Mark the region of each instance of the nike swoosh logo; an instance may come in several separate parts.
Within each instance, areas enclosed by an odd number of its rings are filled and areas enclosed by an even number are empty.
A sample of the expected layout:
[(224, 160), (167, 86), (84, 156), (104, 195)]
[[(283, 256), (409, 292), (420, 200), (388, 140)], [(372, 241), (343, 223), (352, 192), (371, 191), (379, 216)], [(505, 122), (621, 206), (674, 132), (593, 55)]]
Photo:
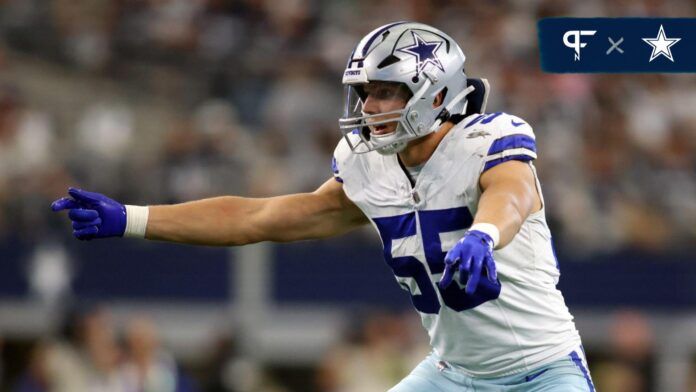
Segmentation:
[(518, 127), (524, 124), (526, 123), (524, 122), (518, 122), (520, 123), (515, 122), (512, 118), (511, 120), (511, 124), (515, 127)]
[(525, 377), (525, 381), (528, 382), (529, 382), (535, 379), (550, 369), (544, 369), (538, 373), (531, 375)]

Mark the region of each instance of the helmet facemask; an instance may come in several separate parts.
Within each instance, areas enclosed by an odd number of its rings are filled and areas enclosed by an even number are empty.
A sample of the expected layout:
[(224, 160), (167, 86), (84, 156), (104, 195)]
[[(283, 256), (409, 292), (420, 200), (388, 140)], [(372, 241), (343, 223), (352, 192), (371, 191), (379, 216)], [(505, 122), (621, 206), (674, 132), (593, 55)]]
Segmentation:
[[(345, 94), (344, 116), (339, 121), (340, 128), (344, 135), (352, 133), (360, 135), (360, 140), (356, 145), (351, 145), (351, 149), (357, 153), (363, 153), (375, 150), (387, 154), (395, 153), (403, 149), (406, 143), (402, 140), (410, 135), (402, 123), (408, 103), (413, 96), (407, 86), (402, 83), (377, 81), (372, 83), (345, 85)], [(397, 109), (376, 113), (369, 113), (365, 111), (365, 105), (368, 95), (374, 100), (387, 105), (392, 101), (397, 105)], [(346, 139), (351, 143), (350, 138)], [(403, 106), (398, 103), (403, 102)]]
[[(407, 93), (410, 97), (403, 108), (382, 113), (369, 114), (362, 110), (367, 97), (366, 88), (369, 84), (345, 85), (345, 96), (344, 115), (339, 121), (340, 128), (354, 153), (364, 153), (375, 150), (384, 155), (394, 154), (403, 150), (410, 141), (426, 135), (437, 130), (441, 124), (449, 118), (451, 108), (460, 103), (474, 88), (468, 88), (456, 95), (445, 108), (441, 103), (437, 108), (442, 108), (436, 119), (427, 130), (419, 119), (422, 117), (415, 104), (424, 99), (432, 104), (439, 93), (448, 94), (445, 87), (432, 97), (423, 97), (433, 83), (427, 80), (413, 96), (406, 85), (394, 82), (376, 82), (382, 84), (396, 85), (399, 89), (394, 88), (393, 96), (378, 95), (377, 99), (400, 99), (396, 95), (404, 97)], [(380, 133), (377, 127), (392, 125), (397, 125), (393, 131), (386, 133)], [(357, 134), (361, 139), (356, 143), (349, 138), (348, 134)]]
[[(378, 81), (375, 83), (392, 85), (393, 95), (389, 96), (380, 93), (381, 88), (377, 86), (376, 99), (382, 100), (401, 99), (406, 101), (405, 106), (400, 109), (381, 113), (369, 114), (364, 111), (364, 104), (367, 97), (368, 84), (345, 85), (345, 97), (344, 116), (339, 121), (340, 128), (345, 136), (352, 133), (359, 135), (361, 140), (355, 145), (347, 138), (352, 150), (357, 153), (363, 153), (375, 150), (385, 155), (397, 153), (404, 149), (408, 142), (421, 136), (423, 130), (413, 126), (420, 116), (413, 108), (414, 104), (422, 99), (429, 86), (427, 82), (413, 95), (405, 84), (394, 82), (382, 82)], [(393, 131), (386, 133), (381, 133), (377, 130), (382, 126), (388, 126), (393, 124), (397, 125)]]

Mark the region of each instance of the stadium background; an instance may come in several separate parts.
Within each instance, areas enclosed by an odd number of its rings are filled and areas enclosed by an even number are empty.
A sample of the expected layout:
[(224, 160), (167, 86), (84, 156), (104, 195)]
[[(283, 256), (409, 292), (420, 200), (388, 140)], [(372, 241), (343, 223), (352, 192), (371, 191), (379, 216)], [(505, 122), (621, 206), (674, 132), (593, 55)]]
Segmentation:
[(153, 363), (148, 382), (151, 391), (384, 391), (427, 353), (424, 331), (380, 255), (380, 243), (370, 228), (337, 239), (286, 245), (265, 244), (237, 249), (199, 248), (131, 240), (75, 241), (65, 218), (49, 211), (49, 204), (71, 185), (102, 192), (130, 204), (170, 203), (223, 194), (262, 196), (312, 190), (331, 175), (330, 156), (340, 136), (335, 124), (341, 108), (340, 75), (347, 56), (361, 35), (389, 21), (406, 19), (432, 23), (457, 39), (466, 53), (468, 75), (488, 78), (492, 86), (488, 111), (506, 111), (523, 117), (535, 127), (539, 152), (538, 167), (563, 275), (560, 285), (582, 333), (596, 384), (601, 391), (694, 391), (696, 384), (696, 78), (692, 75), (552, 75), (539, 71), (535, 21), (545, 16), (695, 16), (696, 2), (671, 0), (576, 1), (292, 0), (0, 0), (0, 380), (2, 391), (134, 390), (142, 363)]

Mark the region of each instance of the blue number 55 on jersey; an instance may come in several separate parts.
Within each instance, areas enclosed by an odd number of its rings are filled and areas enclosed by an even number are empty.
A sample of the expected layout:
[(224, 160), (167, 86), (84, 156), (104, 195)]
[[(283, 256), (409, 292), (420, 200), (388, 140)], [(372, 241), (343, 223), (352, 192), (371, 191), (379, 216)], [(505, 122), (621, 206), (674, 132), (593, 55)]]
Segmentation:
[[(457, 207), (448, 209), (423, 211), (416, 211), (401, 215), (373, 219), (383, 242), (385, 260), (398, 278), (410, 278), (415, 281), (417, 290), (409, 289), (414, 306), (420, 312), (430, 314), (438, 314), (442, 305), (438, 298), (442, 298), (444, 305), (456, 311), (463, 311), (499, 297), (501, 289), (500, 281), (492, 283), (486, 279), (482, 279), (476, 292), (470, 296), (466, 294), (464, 288), (455, 283), (444, 289), (435, 284), (437, 280), (434, 275), (443, 273), (445, 266), (444, 259), (448, 249), (442, 249), (441, 233), (464, 230), (472, 224), (473, 218), (467, 207)], [(422, 244), (422, 252), (425, 256), (425, 263), (418, 259), (417, 255), (399, 256), (394, 257), (392, 253), (393, 242), (413, 236), (419, 236)]]

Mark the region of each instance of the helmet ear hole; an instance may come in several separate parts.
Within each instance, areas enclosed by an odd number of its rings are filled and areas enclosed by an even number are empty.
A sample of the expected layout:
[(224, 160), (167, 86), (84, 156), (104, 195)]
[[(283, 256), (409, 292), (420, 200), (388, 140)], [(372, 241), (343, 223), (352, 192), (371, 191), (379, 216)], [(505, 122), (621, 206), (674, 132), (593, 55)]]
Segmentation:
[(444, 102), (448, 91), (447, 87), (445, 87), (439, 92), (438, 93), (433, 100), (433, 108), (436, 108), (442, 105)]

